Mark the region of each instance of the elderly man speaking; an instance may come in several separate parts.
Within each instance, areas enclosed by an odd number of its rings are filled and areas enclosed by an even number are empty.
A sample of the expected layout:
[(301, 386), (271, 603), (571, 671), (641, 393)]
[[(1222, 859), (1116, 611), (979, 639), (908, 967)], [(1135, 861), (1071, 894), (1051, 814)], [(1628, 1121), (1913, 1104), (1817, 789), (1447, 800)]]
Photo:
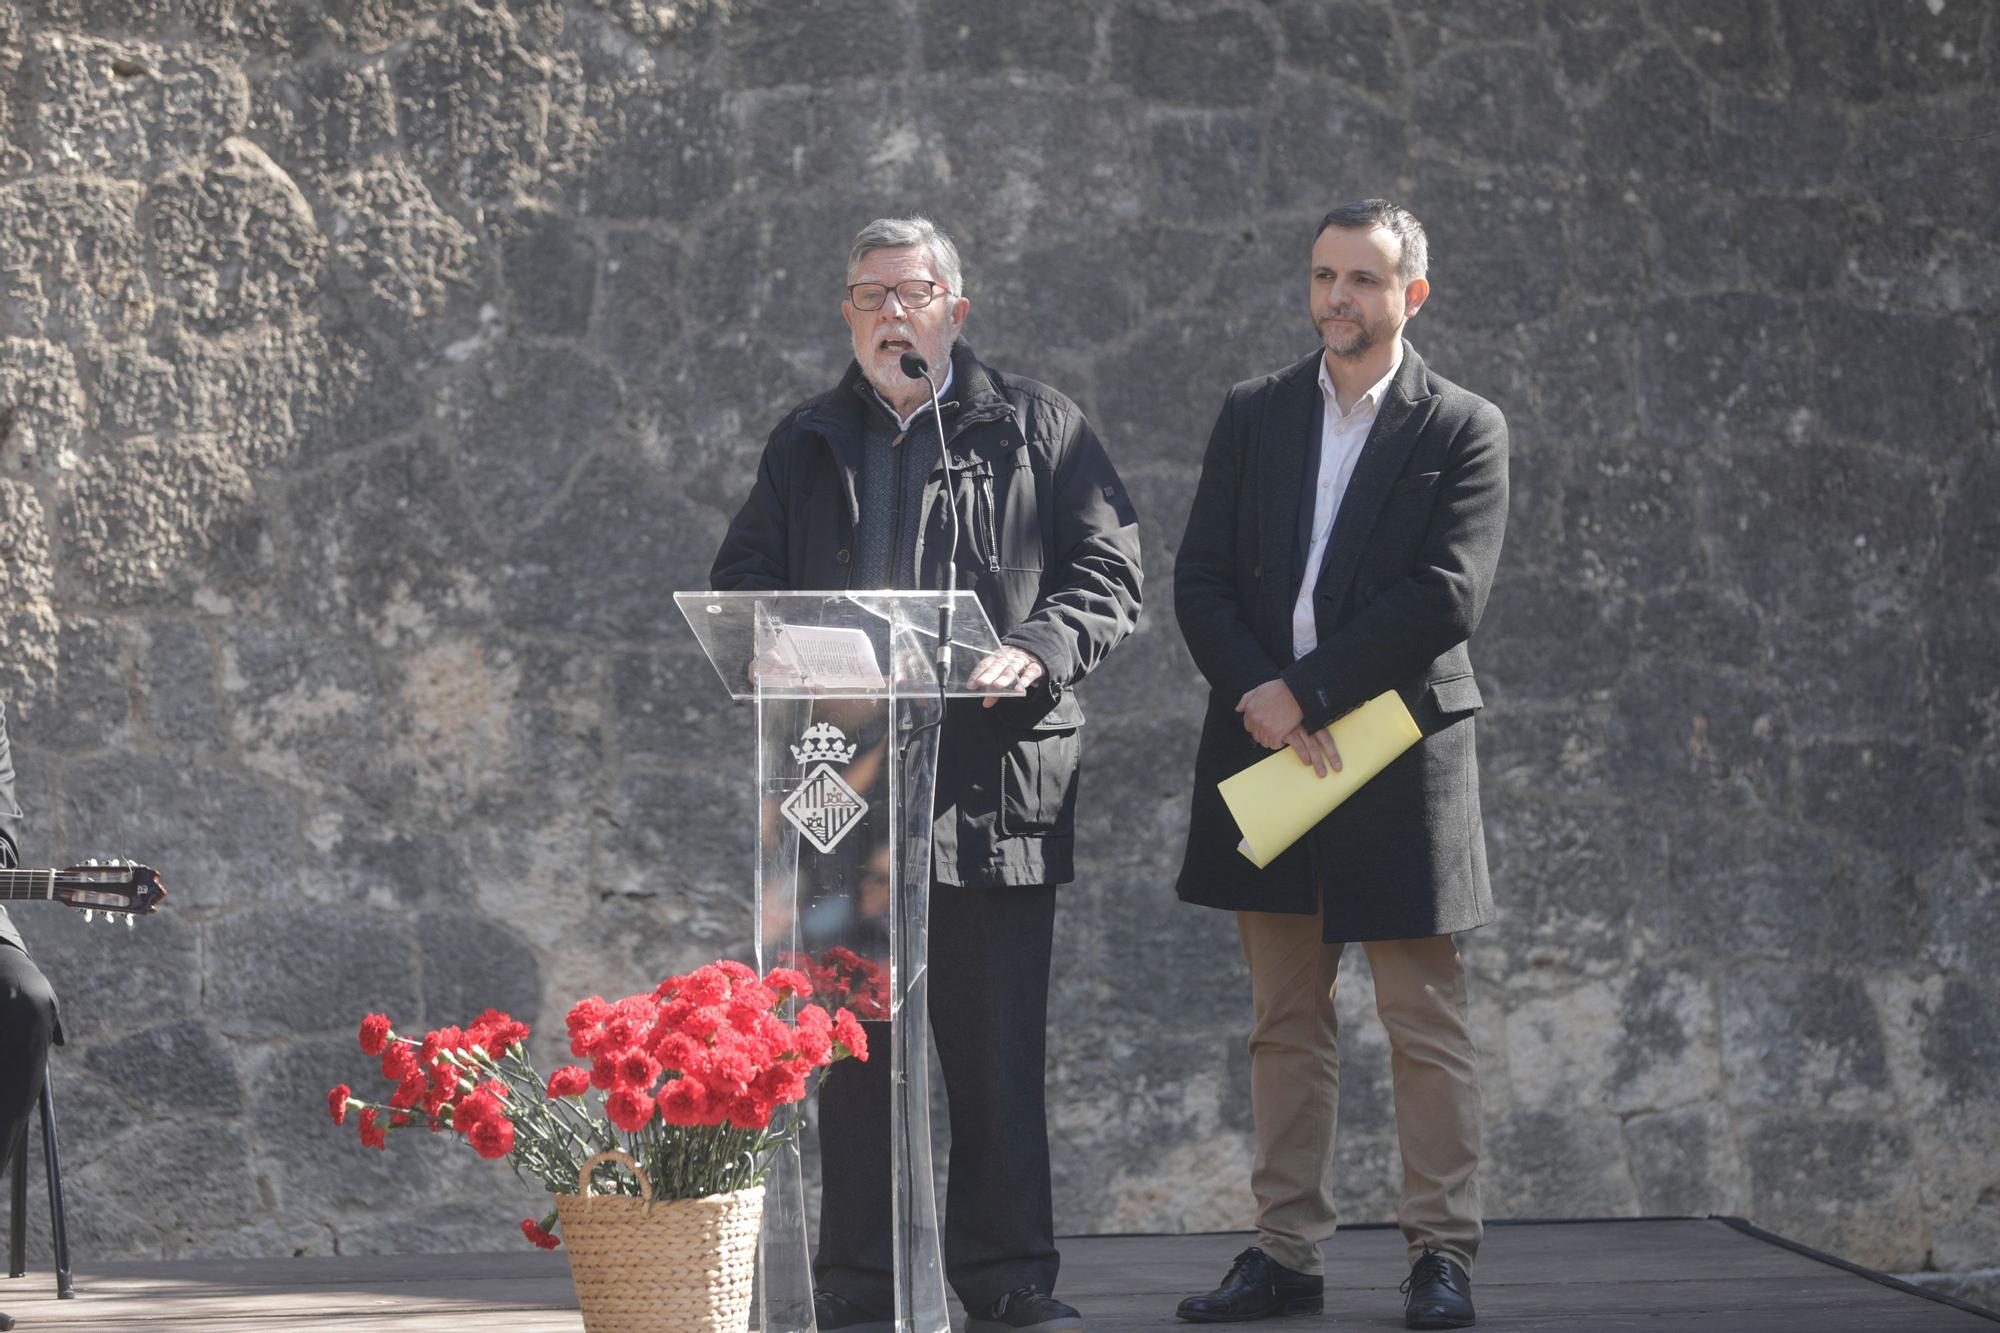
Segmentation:
[[(1078, 1312), (1052, 1297), (1057, 1272), (1044, 1101), (1045, 1024), (1056, 886), (1070, 881), (1082, 714), (1074, 688), (1136, 626), (1141, 580), (1136, 513), (1107, 454), (1076, 404), (1048, 386), (986, 366), (960, 338), (970, 306), (956, 246), (926, 218), (872, 221), (851, 246), (842, 309), (855, 358), (838, 385), (793, 409), (770, 434), (751, 494), (729, 528), (711, 573), (720, 590), (943, 589), (952, 558), (958, 587), (975, 591), (1003, 646), (975, 669), (974, 680), (1027, 688), (1025, 697), (953, 701), (947, 710), (937, 768), (929, 938), (929, 1014), (950, 1108), (951, 1150), (944, 1244), (946, 1276), (969, 1313), (968, 1332), (1083, 1330)], [(815, 1315), (820, 1330), (891, 1330), (893, 1312), (888, 1061), (836, 1068), (820, 1092), (823, 1197), (815, 1269)], [(942, 469), (927, 385), (902, 368), (906, 353), (921, 357), (937, 381), (952, 485)], [(1039, 774), (1034, 784), (1004, 781), (1007, 770)], [(956, 549), (947, 504), (958, 512)]]

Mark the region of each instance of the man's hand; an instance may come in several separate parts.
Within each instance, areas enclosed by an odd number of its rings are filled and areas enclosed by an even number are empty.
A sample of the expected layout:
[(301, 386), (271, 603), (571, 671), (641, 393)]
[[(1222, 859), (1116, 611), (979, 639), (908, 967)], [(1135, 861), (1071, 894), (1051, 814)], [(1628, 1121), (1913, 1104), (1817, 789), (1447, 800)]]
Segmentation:
[(1329, 728), (1309, 733), (1302, 726), (1287, 734), (1285, 741), (1304, 763), (1314, 767), (1317, 777), (1324, 778), (1330, 771), (1337, 772), (1343, 767), (1340, 755)]
[(1280, 677), (1253, 689), (1240, 698), (1236, 711), (1243, 715), (1245, 728), (1257, 743), (1271, 749), (1283, 748), (1290, 733), (1301, 727), (1303, 720), (1302, 710), (1284, 680)]
[(805, 678), (774, 646), (754, 657), (747, 665), (745, 671), (745, 682), (753, 688), (760, 683), (769, 687), (797, 686), (805, 683)]
[[(1003, 646), (977, 663), (969, 678), (969, 684), (976, 687), (996, 687), (1026, 691), (1046, 674), (1043, 664), (1033, 654), (1015, 646)], [(1004, 695), (987, 695), (982, 704), (991, 709)]]

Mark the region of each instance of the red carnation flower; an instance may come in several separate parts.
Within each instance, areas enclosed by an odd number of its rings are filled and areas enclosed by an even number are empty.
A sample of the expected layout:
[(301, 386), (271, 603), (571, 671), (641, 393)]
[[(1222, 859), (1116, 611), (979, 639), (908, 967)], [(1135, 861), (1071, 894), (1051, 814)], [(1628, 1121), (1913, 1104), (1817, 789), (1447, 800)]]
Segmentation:
[(793, 1045), (801, 1057), (815, 1066), (822, 1066), (830, 1062), (833, 1040), (831, 1018), (822, 1007), (810, 1004), (801, 1007), (797, 1018)]
[(430, 1089), (421, 1100), (427, 1112), (435, 1117), (443, 1105), (459, 1093), (459, 1079), (456, 1071), (445, 1065), (439, 1065), (432, 1068), (430, 1074)]
[(653, 1098), (644, 1091), (631, 1087), (618, 1087), (605, 1099), (605, 1110), (608, 1118), (621, 1129), (628, 1133), (638, 1133), (651, 1119), (656, 1106)]
[(699, 1075), (712, 1091), (730, 1098), (739, 1096), (758, 1072), (757, 1062), (747, 1053), (738, 1047), (719, 1045), (708, 1053), (708, 1058), (700, 1063)]
[(697, 1079), (684, 1075), (667, 1083), (658, 1095), (657, 1105), (662, 1118), (670, 1125), (686, 1127), (704, 1124), (709, 1113), (709, 1100), (706, 1087)]
[(399, 1109), (407, 1109), (416, 1105), (426, 1091), (428, 1083), (421, 1071), (413, 1070), (412, 1075), (400, 1081), (389, 1097), (389, 1105)]
[(430, 1065), (436, 1062), (444, 1052), (461, 1048), (464, 1044), (464, 1033), (454, 1026), (437, 1029), (427, 1033), (417, 1053), (417, 1059), (420, 1064)]
[(877, 968), (865, 978), (865, 987), (857, 989), (853, 995), (853, 1006), (859, 1017), (877, 1021), (885, 1020), (889, 1017), (890, 984), (887, 972)]
[(512, 1023), (511, 1015), (488, 1006), (479, 1014), (468, 1028), (469, 1032), (484, 1031)]
[(810, 980), (800, 971), (789, 968), (779, 967), (771, 970), (763, 980), (763, 984), (784, 998), (809, 996), (814, 992)]
[(726, 1001), (729, 995), (730, 985), (727, 975), (713, 964), (699, 969), (687, 977), (676, 993), (676, 998), (683, 999), (698, 1007), (718, 1005)]
[(481, 1158), (494, 1159), (506, 1156), (514, 1145), (515, 1131), (512, 1121), (497, 1113), (476, 1123), (467, 1138)]
[(496, 1082), (490, 1081), (462, 1098), (454, 1109), (453, 1124), (458, 1131), (469, 1136), (482, 1124), (495, 1119), (504, 1119), (504, 1104), (500, 1095), (505, 1089)]
[(838, 1044), (859, 1061), (866, 1062), (868, 1058), (868, 1044), (865, 1032), (852, 1013), (843, 1007), (834, 1017), (833, 1028), (835, 1038)]
[(391, 1031), (390, 1021), (386, 1015), (372, 1012), (363, 1019), (359, 1031), (359, 1044), (363, 1053), (372, 1057), (381, 1055), (387, 1044)]
[(372, 1108), (364, 1108), (359, 1118), (358, 1125), (360, 1139), (364, 1146), (382, 1150), (386, 1149), (386, 1129), (377, 1124), (377, 1112)]
[(756, 974), (753, 969), (738, 961), (724, 959), (712, 965), (733, 983), (756, 982)]
[(418, 1067), (411, 1046), (400, 1039), (388, 1043), (382, 1054), (381, 1072), (384, 1078), (402, 1080)]
[(768, 1053), (766, 1059), (775, 1059), (792, 1050), (796, 1044), (796, 1032), (792, 1026), (774, 1014), (767, 1013), (760, 1016), (756, 1026), (745, 1035)]
[(352, 1090), (349, 1085), (341, 1084), (330, 1090), (327, 1099), (328, 1110), (334, 1126), (344, 1125), (349, 1103), (352, 1097)]
[(767, 1127), (777, 1106), (801, 1100), (806, 1092), (806, 1077), (810, 1067), (799, 1061), (787, 1061), (761, 1073), (749, 1090), (732, 1105), (729, 1118), (731, 1124), (738, 1129), (762, 1129)]
[(565, 1017), (572, 1053), (578, 1056), (587, 1056), (602, 1035), (602, 1022), (609, 1016), (610, 1006), (601, 996), (591, 996), (573, 1006)]
[(606, 1046), (621, 1050), (637, 1044), (650, 1025), (650, 1019), (628, 1014), (615, 1014), (604, 1024), (602, 1041), (597, 1049), (601, 1050)]
[(582, 1096), (590, 1086), (590, 1072), (574, 1065), (561, 1067), (552, 1073), (547, 1082), (547, 1096), (551, 1098)]
[(775, 1007), (778, 998), (776, 993), (754, 977), (734, 987), (730, 1003), (732, 1012), (740, 1006), (755, 1012), (766, 1012)]
[(767, 1128), (776, 1104), (774, 1100), (762, 1094), (753, 1088), (750, 1092), (732, 1102), (727, 1118), (730, 1125), (739, 1130), (761, 1130)]
[(616, 1060), (614, 1071), (614, 1084), (648, 1092), (661, 1073), (661, 1064), (652, 1056), (643, 1050), (635, 1049), (626, 1052)]
[(525, 1040), (530, 1031), (529, 1027), (512, 1019), (507, 1013), (489, 1008), (476, 1019), (469, 1033), (470, 1040), (496, 1059), (505, 1054), (509, 1047)]
[(560, 1238), (545, 1230), (532, 1219), (524, 1219), (521, 1224), (522, 1231), (528, 1241), (539, 1248), (550, 1250), (558, 1247), (561, 1243)]
[(698, 1041), (707, 1041), (714, 1037), (718, 1031), (727, 1024), (728, 1012), (724, 1005), (696, 1006), (679, 1024), (680, 1029)]
[(704, 1048), (696, 1040), (681, 1032), (666, 1032), (653, 1049), (653, 1055), (665, 1069), (684, 1070), (697, 1059)]

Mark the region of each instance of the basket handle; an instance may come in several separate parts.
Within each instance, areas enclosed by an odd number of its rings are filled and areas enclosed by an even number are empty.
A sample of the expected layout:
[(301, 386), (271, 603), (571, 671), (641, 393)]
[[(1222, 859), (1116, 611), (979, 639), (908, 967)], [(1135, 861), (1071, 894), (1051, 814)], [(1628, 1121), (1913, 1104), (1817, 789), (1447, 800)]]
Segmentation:
[(614, 1162), (624, 1164), (636, 1180), (640, 1188), (642, 1201), (649, 1203), (653, 1200), (653, 1189), (647, 1175), (634, 1158), (624, 1151), (615, 1149), (596, 1154), (581, 1165), (578, 1176), (578, 1194), (583, 1197), (592, 1197), (592, 1178), (596, 1167), (601, 1163)]

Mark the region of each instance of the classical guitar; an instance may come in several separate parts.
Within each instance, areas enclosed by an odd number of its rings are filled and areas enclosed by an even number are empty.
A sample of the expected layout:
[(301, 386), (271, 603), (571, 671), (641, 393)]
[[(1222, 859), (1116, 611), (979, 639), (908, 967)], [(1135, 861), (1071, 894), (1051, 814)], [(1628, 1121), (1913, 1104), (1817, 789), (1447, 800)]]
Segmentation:
[(97, 913), (124, 917), (129, 927), (136, 916), (154, 913), (167, 895), (155, 870), (129, 862), (98, 863), (94, 860), (63, 869), (0, 869), (0, 902), (25, 901), (58, 901), (84, 911), (87, 920)]

